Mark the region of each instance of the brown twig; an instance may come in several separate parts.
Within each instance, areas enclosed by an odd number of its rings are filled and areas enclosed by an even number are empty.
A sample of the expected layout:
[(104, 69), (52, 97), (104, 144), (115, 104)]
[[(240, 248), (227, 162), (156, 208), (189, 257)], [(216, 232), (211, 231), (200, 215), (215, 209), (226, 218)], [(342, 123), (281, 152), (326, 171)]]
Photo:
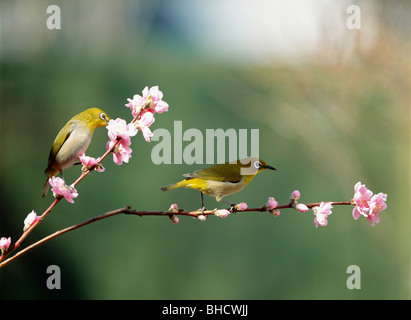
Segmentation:
[[(77, 229), (98, 221), (121, 214), (144, 216), (167, 216), (169, 217), (175, 215), (198, 217), (202, 215), (206, 216), (215, 214), (215, 210), (204, 210), (203, 213), (200, 209), (195, 211), (186, 211), (182, 209), (174, 211), (154, 211), (134, 210), (127, 206), (125, 207), (110, 211), (77, 224), (55, 232), (34, 243), (20, 251), (13, 256), (0, 263), (0, 269), (4, 267), (13, 261), (39, 246), (49, 241), (66, 233)], [(248, 208), (242, 211), (234, 209), (233, 212), (268, 212), (266, 206), (258, 208)], [(350, 205), (352, 202), (347, 201), (345, 202), (332, 202), (332, 205)], [(286, 205), (277, 206), (276, 209), (292, 208), (292, 204), (290, 203)], [(312, 208), (321, 204), (319, 203), (306, 204), (307, 208)], [(42, 216), (43, 217), (51, 211), (52, 206), (50, 206)], [(23, 235), (32, 228), (34, 228), (33, 224)], [(19, 245), (24, 238), (23, 236), (19, 240)], [(16, 243), (13, 250), (17, 248)], [(55, 202), (58, 202), (56, 198)]]

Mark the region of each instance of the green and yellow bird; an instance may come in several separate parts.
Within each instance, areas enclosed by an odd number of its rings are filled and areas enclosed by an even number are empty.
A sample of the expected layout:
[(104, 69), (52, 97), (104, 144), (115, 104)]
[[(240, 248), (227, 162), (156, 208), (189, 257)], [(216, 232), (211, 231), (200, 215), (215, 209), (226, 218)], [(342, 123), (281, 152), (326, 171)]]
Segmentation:
[(61, 175), (64, 170), (72, 166), (79, 161), (79, 156), (86, 151), (91, 141), (94, 130), (98, 127), (107, 126), (110, 119), (108, 115), (105, 112), (98, 108), (90, 108), (78, 114), (68, 121), (64, 127), (60, 131), (56, 137), (53, 144), (49, 155), (47, 167), (45, 171), (47, 178), (43, 189), (42, 196), (45, 197), (50, 186), (47, 180), (60, 172)]
[(237, 160), (237, 163), (227, 162), (223, 164), (218, 164), (205, 169), (198, 170), (192, 173), (184, 174), (185, 179), (177, 183), (161, 188), (162, 191), (166, 191), (177, 188), (186, 188), (198, 190), (201, 192), (202, 205), (202, 211), (204, 208), (203, 194), (206, 194), (216, 198), (219, 203), (224, 196), (239, 192), (246, 187), (257, 174), (266, 169), (277, 170), (262, 160), (257, 158), (244, 158), (246, 159)]

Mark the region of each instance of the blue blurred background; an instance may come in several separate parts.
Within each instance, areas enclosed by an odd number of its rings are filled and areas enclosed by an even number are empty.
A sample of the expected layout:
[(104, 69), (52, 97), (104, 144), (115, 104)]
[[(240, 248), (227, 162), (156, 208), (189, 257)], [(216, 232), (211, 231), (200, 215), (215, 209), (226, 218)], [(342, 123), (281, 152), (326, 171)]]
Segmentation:
[[(50, 147), (59, 129), (74, 115), (89, 107), (100, 107), (113, 118), (132, 119), (124, 104), (146, 86), (158, 85), (170, 107), (168, 112), (157, 116), (151, 129), (164, 128), (173, 133), (174, 121), (181, 120), (184, 129), (260, 129), (260, 156), (279, 171), (262, 173), (242, 192), (226, 198), (234, 202), (245, 201), (250, 207), (261, 206), (272, 196), (285, 205), (292, 191), (298, 188), (302, 195), (301, 202), (346, 201), (352, 199), (354, 183), (360, 181), (376, 193), (388, 193), (388, 209), (380, 214), (381, 223), (373, 227), (364, 219), (353, 221), (350, 207), (335, 207), (326, 227), (315, 228), (312, 215), (283, 209), (279, 218), (263, 213), (236, 214), (224, 219), (210, 217), (204, 222), (184, 216), (176, 226), (166, 218), (119, 216), (92, 224), (49, 242), (0, 270), (0, 297), (6, 299), (409, 299), (411, 291), (410, 266), (410, 47), (410, 2), (354, 1), (361, 8), (361, 30), (351, 30), (346, 27), (348, 1), (191, 1), (182, 0), (132, 1), (123, 0), (47, 1), (22, 0), (0, 2), (0, 235), (16, 241), (22, 232), (23, 220), (32, 209), (40, 214), (51, 204), (52, 196), (41, 198), (45, 168)], [(72, 205), (63, 200), (47, 218), (22, 244), (27, 245), (53, 232), (113, 209), (130, 205), (133, 209), (166, 210), (174, 201), (183, 209), (194, 210), (201, 206), (199, 193), (191, 190), (174, 190), (163, 194), (159, 188), (179, 180), (183, 174), (205, 166), (200, 164), (152, 164), (151, 151), (156, 142), (146, 143), (140, 132), (132, 141), (133, 154), (129, 164), (118, 166), (109, 157), (104, 161), (105, 172), (92, 174), (78, 185), (79, 196)], [(62, 290), (49, 290), (46, 285), (48, 265), (59, 265), (62, 277)], [(105, 151), (106, 129), (97, 129), (87, 154), (97, 157)], [(61, 30), (49, 30), (46, 25), (48, 5), (58, 5), (61, 10)], [(346, 285), (349, 265), (358, 265), (361, 270), (361, 290), (349, 290)], [(81, 168), (73, 167), (65, 172), (65, 180), (70, 183), (78, 177)], [(207, 195), (205, 201), (208, 208), (222, 207)]]

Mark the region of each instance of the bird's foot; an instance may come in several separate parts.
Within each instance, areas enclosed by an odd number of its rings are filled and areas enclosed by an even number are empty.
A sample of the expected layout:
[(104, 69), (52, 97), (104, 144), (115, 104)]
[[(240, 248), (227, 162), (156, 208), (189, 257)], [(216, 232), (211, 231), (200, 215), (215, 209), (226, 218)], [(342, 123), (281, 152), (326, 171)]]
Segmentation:
[(230, 213), (232, 213), (236, 211), (236, 206), (237, 204), (222, 200), (224, 201), (222, 202), (224, 202), (230, 205), (230, 210), (229, 208)]
[(230, 203), (230, 211), (231, 213), (236, 212), (236, 204), (234, 203)]

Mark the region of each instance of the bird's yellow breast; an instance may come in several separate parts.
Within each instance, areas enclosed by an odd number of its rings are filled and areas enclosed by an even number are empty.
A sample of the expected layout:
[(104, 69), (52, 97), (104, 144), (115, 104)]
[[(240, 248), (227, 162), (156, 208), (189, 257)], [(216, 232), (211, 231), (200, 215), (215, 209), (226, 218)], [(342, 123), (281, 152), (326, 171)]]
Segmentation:
[(246, 175), (248, 176), (243, 176), (239, 182), (227, 182), (194, 178), (187, 179), (180, 182), (175, 186), (178, 187), (189, 188), (198, 190), (205, 194), (215, 197), (217, 201), (221, 201), (224, 196), (232, 194), (241, 191), (251, 181), (254, 176), (250, 176)]

